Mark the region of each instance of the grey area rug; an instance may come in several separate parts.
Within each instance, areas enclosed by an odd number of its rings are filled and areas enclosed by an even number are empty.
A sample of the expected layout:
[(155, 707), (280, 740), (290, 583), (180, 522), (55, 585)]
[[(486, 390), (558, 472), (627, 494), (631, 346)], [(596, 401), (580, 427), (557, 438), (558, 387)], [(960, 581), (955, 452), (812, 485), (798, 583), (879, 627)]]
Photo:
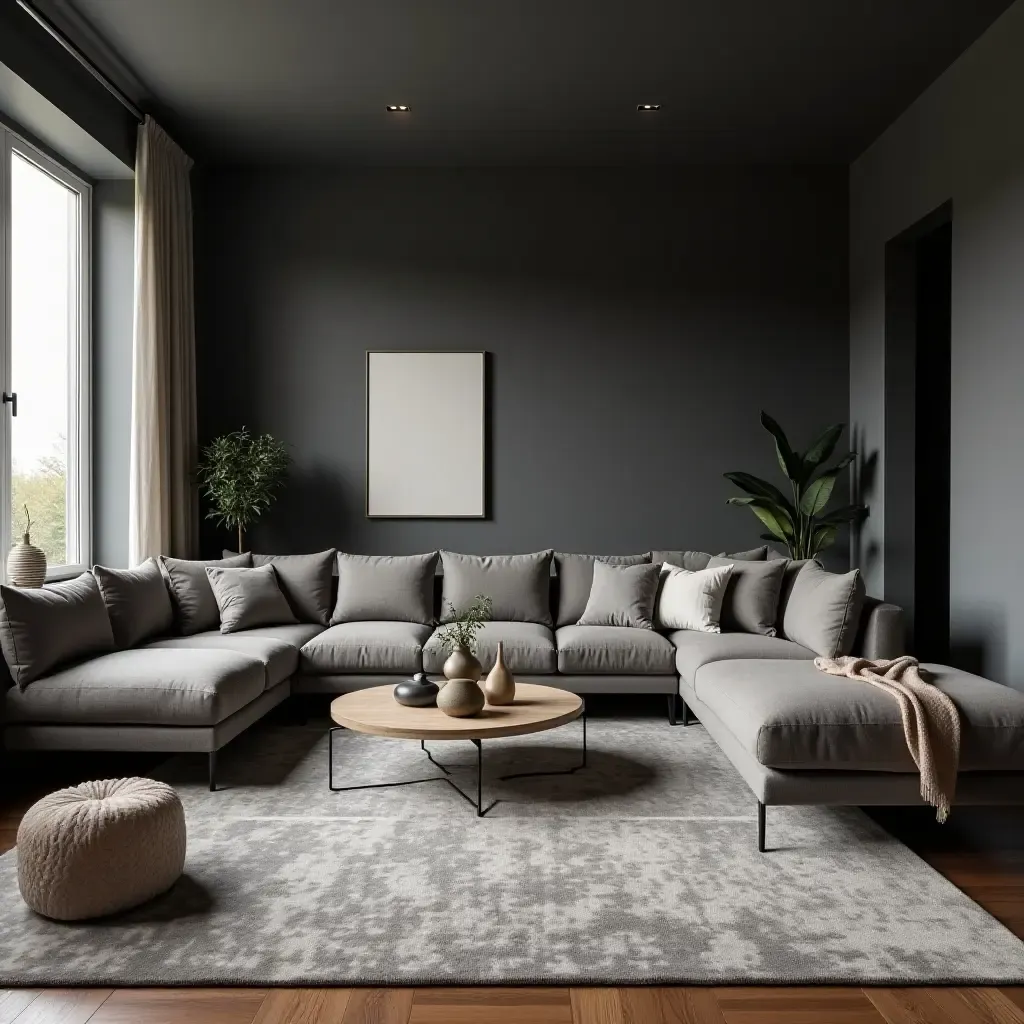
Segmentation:
[[(502, 800), (483, 820), (444, 783), (346, 793), (327, 790), (327, 738), (323, 727), (277, 725), (254, 729), (222, 754), (224, 789), (211, 795), (205, 789), (203, 759), (175, 757), (157, 773), (179, 789), (189, 824), (186, 874), (167, 894), (127, 915), (90, 924), (59, 924), (37, 917), (22, 904), (17, 888), (15, 851), (0, 859), (0, 985), (583, 983), (696, 983), (1007, 984), (1024, 982), (1024, 943), (857, 810), (769, 809), (769, 854), (756, 853), (755, 799), (700, 726), (671, 729), (663, 719), (590, 719), (590, 767), (572, 776), (498, 781), (502, 773), (571, 765), (578, 758), (579, 722), (545, 735), (485, 744), (485, 798)], [(415, 778), (435, 773), (416, 743), (338, 733), (336, 784)], [(469, 744), (434, 744), (434, 751), (467, 790), (475, 785), (475, 752)]]

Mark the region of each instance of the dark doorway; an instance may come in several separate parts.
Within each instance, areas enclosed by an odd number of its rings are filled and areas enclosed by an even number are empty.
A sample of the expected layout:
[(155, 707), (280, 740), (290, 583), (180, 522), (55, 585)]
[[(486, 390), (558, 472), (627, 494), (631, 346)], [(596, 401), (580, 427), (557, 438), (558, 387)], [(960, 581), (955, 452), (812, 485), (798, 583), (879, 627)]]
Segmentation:
[(950, 577), (951, 284), (952, 224), (948, 221), (921, 237), (916, 245), (915, 474), (914, 588), (915, 592), (915, 649), (920, 660), (947, 662), (949, 657)]
[(890, 241), (886, 247), (884, 505), (884, 598), (902, 606), (906, 611), (908, 650), (923, 660), (948, 661), (949, 652), (950, 564), (951, 257), (952, 253), (952, 206), (948, 203)]

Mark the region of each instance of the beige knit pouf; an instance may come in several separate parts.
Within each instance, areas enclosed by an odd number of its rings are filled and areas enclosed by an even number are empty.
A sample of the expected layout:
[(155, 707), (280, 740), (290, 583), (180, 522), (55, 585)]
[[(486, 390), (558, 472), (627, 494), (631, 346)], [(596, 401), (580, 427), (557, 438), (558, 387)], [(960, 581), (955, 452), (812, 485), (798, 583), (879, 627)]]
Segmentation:
[(183, 809), (177, 794), (170, 786), (143, 777), (89, 782), (50, 794), (31, 807), (22, 820), (16, 837), (20, 893), (30, 908), (47, 917), (66, 921), (104, 916), (133, 907), (167, 890), (181, 876), (186, 852), (186, 833)]

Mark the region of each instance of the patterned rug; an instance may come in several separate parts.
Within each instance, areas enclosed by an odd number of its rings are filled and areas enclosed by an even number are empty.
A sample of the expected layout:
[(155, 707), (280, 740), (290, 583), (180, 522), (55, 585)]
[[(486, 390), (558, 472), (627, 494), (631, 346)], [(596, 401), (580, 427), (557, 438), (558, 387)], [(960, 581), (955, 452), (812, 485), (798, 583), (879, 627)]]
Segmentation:
[[(0, 985), (358, 984), (681, 983), (1018, 984), (1024, 982), (1024, 943), (857, 810), (768, 809), (768, 854), (757, 854), (755, 799), (701, 727), (671, 728), (663, 719), (590, 717), (588, 768), (575, 774), (499, 781), (504, 773), (572, 766), (579, 757), (580, 723), (544, 735), (485, 743), (484, 799), (500, 801), (482, 820), (452, 788), (441, 783), (333, 794), (327, 788), (327, 737), (323, 727), (275, 724), (253, 729), (222, 752), (222, 790), (206, 792), (203, 758), (173, 758), (157, 774), (177, 787), (187, 810), (188, 854), (185, 876), (165, 895), (128, 915), (72, 926), (38, 918), (17, 894), (16, 851), (0, 858)], [(416, 743), (341, 733), (335, 738), (335, 784), (382, 782), (439, 774)], [(468, 744), (433, 744), (432, 751), (474, 797), (476, 750)]]

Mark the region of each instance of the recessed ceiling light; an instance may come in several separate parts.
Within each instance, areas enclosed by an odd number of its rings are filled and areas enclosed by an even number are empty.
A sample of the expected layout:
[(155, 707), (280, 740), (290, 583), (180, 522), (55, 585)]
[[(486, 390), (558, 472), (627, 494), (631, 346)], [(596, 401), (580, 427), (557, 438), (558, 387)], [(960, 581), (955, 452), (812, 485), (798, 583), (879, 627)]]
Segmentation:
[(387, 105), (386, 110), (389, 112), (409, 112), (409, 106), (404, 104), (398, 105)]
[(657, 104), (637, 104), (636, 110), (644, 112), (651, 111), (657, 111), (661, 109), (661, 103)]

